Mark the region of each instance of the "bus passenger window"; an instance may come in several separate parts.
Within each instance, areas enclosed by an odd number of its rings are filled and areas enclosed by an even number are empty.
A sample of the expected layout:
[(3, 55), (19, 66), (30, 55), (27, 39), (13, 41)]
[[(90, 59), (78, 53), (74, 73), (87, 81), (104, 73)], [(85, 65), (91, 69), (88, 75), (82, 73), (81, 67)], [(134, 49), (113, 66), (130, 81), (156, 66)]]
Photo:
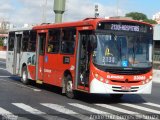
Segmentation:
[(61, 49), (61, 53), (64, 54), (74, 54), (75, 42), (76, 31), (73, 29), (66, 29), (62, 30), (62, 31), (61, 35), (62, 34)]
[(9, 37), (8, 46), (8, 51), (13, 51), (14, 49), (14, 43), (15, 37), (15, 33), (9, 33)]
[(30, 52), (35, 52), (36, 50), (36, 35), (37, 35), (35, 31), (30, 31), (29, 42), (28, 40), (28, 44), (27, 48), (28, 46), (27, 51)]
[(22, 50), (23, 52), (27, 52), (28, 45), (29, 37), (29, 31), (24, 31), (23, 35), (22, 46)]
[(50, 53), (58, 53), (59, 52), (59, 48), (60, 34), (60, 30), (52, 30), (50, 31), (49, 32), (48, 45), (47, 44), (48, 48), (47, 46), (47, 52)]

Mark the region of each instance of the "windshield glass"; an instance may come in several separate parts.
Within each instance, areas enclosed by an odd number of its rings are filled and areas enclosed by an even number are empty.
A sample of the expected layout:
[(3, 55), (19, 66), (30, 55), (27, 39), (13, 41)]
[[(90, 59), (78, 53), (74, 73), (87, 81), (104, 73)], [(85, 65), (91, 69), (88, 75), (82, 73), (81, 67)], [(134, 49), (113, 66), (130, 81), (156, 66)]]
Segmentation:
[(152, 49), (152, 36), (140, 35), (141, 34), (133, 35), (118, 35), (114, 34), (110, 33), (112, 34), (96, 34), (97, 41), (96, 44), (97, 44), (95, 49), (93, 51), (93, 62), (98, 65), (104, 66), (117, 67), (134, 67), (138, 68), (151, 67)]

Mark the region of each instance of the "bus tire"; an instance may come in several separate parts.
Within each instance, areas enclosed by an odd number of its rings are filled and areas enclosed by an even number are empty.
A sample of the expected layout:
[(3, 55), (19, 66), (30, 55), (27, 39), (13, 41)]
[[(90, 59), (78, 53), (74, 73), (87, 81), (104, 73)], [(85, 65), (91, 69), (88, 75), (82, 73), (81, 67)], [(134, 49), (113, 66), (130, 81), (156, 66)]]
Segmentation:
[(73, 84), (72, 79), (70, 75), (69, 74), (66, 78), (65, 76), (65, 89), (66, 95), (67, 97), (72, 99), (75, 98), (75, 93), (73, 89)]
[(21, 82), (26, 85), (29, 84), (28, 74), (27, 67), (28, 66), (24, 66), (22, 69), (22, 73)]
[(110, 97), (115, 100), (118, 100), (122, 98), (123, 96), (123, 94), (110, 94)]

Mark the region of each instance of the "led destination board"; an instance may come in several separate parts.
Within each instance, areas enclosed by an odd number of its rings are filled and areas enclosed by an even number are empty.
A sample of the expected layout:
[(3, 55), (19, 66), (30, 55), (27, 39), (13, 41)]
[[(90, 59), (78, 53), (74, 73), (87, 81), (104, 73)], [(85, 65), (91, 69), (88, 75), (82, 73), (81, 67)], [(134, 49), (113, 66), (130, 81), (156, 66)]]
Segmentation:
[(119, 31), (134, 32), (141, 32), (145, 33), (147, 32), (151, 32), (153, 31), (152, 27), (148, 26), (149, 25), (140, 24), (136, 23), (138, 24), (135, 23), (123, 22), (102, 22), (98, 24), (97, 29), (100, 30), (106, 30)]
[(120, 30), (127, 31), (139, 32), (140, 31), (140, 27), (138, 26), (126, 25), (112, 24), (111, 25), (111, 30), (115, 30), (120, 31)]

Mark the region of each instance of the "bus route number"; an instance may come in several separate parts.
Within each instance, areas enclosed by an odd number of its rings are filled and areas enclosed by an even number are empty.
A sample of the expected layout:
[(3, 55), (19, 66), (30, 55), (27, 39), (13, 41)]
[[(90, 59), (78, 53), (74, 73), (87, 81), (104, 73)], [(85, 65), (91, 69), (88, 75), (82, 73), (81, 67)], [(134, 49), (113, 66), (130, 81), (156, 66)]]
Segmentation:
[(105, 63), (110, 64), (108, 63), (114, 64), (115, 62), (115, 57), (103, 57), (102, 60), (103, 64), (107, 64)]

